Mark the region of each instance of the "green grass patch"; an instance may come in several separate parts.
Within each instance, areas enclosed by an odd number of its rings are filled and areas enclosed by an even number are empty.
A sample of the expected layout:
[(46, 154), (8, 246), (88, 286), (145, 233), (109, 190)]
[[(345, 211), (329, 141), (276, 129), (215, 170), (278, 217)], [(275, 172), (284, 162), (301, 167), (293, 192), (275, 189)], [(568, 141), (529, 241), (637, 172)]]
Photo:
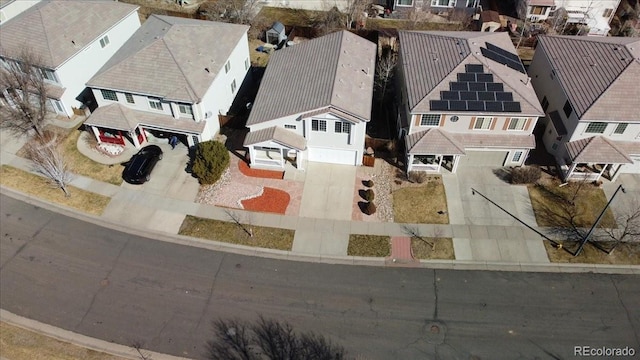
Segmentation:
[[(411, 247), (414, 258), (421, 259), (455, 260), (455, 256), (452, 239), (450, 238), (439, 238), (424, 238), (424, 240), (413, 238), (411, 240)], [(435, 245), (433, 247), (429, 244)]]
[[(248, 246), (290, 251), (292, 247), (295, 230), (277, 228), (256, 226), (247, 224), (243, 224), (244, 229), (233, 222), (229, 222), (203, 218), (187, 215), (180, 228), (179, 234), (182, 235), (217, 241), (222, 242)], [(253, 236), (249, 236), (245, 230), (252, 232)]]
[(85, 213), (96, 215), (100, 215), (104, 210), (110, 201), (109, 197), (83, 190), (73, 186), (69, 186), (68, 191), (72, 195), (66, 198), (61, 188), (54, 188), (44, 177), (3, 164), (0, 168), (0, 184), (46, 201), (78, 210)]
[(393, 201), (394, 221), (398, 223), (416, 223), (439, 224), (449, 224), (447, 209), (447, 204), (444, 186), (439, 177), (437, 179), (418, 186), (410, 186), (397, 190), (392, 193)]
[(352, 256), (375, 257), (386, 257), (390, 255), (390, 237), (388, 236), (367, 235), (351, 234), (349, 238), (349, 242), (347, 251), (347, 255)]

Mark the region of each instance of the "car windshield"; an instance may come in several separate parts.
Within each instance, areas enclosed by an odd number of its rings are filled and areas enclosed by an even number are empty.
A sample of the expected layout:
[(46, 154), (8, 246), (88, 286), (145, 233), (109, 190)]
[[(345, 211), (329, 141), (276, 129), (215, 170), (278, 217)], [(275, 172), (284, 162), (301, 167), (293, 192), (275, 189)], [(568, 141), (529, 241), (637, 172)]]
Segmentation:
[(144, 168), (145, 163), (147, 162), (147, 158), (143, 156), (137, 156), (133, 161), (130, 166), (130, 168), (134, 170), (138, 173), (140, 173)]

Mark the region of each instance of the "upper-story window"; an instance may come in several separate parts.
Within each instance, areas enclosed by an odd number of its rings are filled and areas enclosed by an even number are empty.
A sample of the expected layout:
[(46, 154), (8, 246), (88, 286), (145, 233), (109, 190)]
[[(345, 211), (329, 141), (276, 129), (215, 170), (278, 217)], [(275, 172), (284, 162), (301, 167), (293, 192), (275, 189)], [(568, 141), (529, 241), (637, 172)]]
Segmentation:
[(527, 118), (511, 118), (508, 126), (508, 130), (524, 130)]
[(131, 93), (125, 93), (125, 97), (127, 102), (133, 104), (135, 103), (133, 96)]
[(494, 118), (488, 117), (477, 117), (475, 121), (474, 126), (473, 128), (477, 130), (489, 130), (491, 126), (492, 120)]
[(603, 122), (590, 122), (585, 131), (587, 133), (596, 133), (600, 134), (604, 133), (605, 130), (607, 126), (607, 123)]
[(573, 110), (571, 105), (568, 100), (567, 100), (564, 105), (563, 108), (564, 113), (567, 118), (571, 115)]
[(603, 17), (605, 18), (609, 18), (612, 14), (613, 13), (613, 9), (611, 8), (606, 8), (603, 13)]
[(351, 124), (347, 122), (336, 121), (335, 124), (335, 132), (338, 133), (345, 133), (350, 134)]
[(232, 94), (235, 93), (236, 89), (236, 83), (235, 79), (234, 79), (231, 84), (231, 90)]
[(193, 113), (191, 105), (187, 104), (179, 104), (178, 107), (181, 114), (189, 115), (193, 115)]
[(104, 37), (100, 39), (100, 44), (102, 48), (106, 47), (110, 43), (108, 35), (105, 35)]
[(622, 134), (625, 132), (628, 125), (628, 123), (619, 123), (616, 127), (613, 133), (614, 134)]
[(545, 114), (549, 106), (549, 102), (546, 96), (544, 96), (541, 103), (542, 108)]
[(286, 129), (296, 130), (297, 127), (295, 126), (297, 125), (285, 124), (284, 127)]
[(39, 68), (40, 73), (43, 78), (45, 79), (53, 82), (57, 82), (56, 76), (54, 71), (49, 69)]
[(152, 109), (159, 110), (163, 110), (163, 107), (161, 101), (158, 99), (149, 99), (149, 104)]
[(400, 6), (413, 6), (413, 0), (397, 0), (397, 5)]
[(442, 117), (438, 114), (422, 114), (420, 124), (422, 126), (439, 126), (440, 122), (440, 117)]
[(118, 99), (115, 91), (110, 90), (106, 90), (102, 89), (101, 91), (103, 99), (108, 100), (114, 101), (118, 101)]
[(230, 61), (227, 61), (225, 65), (225, 73), (228, 73), (230, 71), (231, 67)]
[(431, 0), (431, 6), (451, 7), (454, 7), (456, 2), (456, 0)]
[(312, 131), (317, 131), (326, 132), (326, 120), (322, 120), (312, 119)]

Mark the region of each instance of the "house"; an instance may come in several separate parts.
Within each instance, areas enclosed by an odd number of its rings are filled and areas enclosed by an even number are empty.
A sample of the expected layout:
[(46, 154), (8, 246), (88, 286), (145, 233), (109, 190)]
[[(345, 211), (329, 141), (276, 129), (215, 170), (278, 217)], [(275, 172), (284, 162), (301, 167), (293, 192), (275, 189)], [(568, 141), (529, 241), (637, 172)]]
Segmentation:
[(87, 82), (99, 106), (85, 122), (99, 141), (124, 144), (126, 138), (138, 148), (147, 141), (148, 136), (165, 137), (177, 136), (180, 142), (193, 146), (199, 142), (212, 139), (220, 127), (218, 115), (226, 115), (230, 108), (250, 68), (249, 52), (247, 36), (248, 26), (175, 17), (152, 15), (117, 53)]
[(362, 165), (366, 126), (370, 119), (371, 113), (376, 51), (376, 44), (346, 31), (340, 31), (277, 51), (271, 57), (246, 125), (250, 129), (243, 144), (248, 148), (252, 167), (284, 168), (286, 158), (294, 158), (298, 168), (306, 161), (354, 165)]
[(42, 0), (0, 0), (0, 24), (11, 19), (27, 9), (32, 6), (41, 1)]
[(399, 11), (401, 12), (415, 10), (422, 10), (434, 13), (441, 13), (456, 10), (463, 10), (469, 15), (473, 13), (480, 4), (480, 0), (394, 0), (394, 6), (393, 10)]
[(533, 22), (543, 21), (547, 20), (550, 16), (552, 12), (556, 7), (555, 0), (520, 0), (525, 2), (526, 8), (526, 19)]
[(527, 18), (531, 21), (543, 21), (554, 15), (554, 12), (561, 8), (565, 9), (567, 13), (566, 25), (570, 24), (583, 25), (589, 28), (587, 35), (598, 36), (607, 36), (610, 29), (610, 23), (621, 0), (600, 0), (596, 1), (574, 0), (518, 0), (525, 3), (527, 8)]
[(532, 82), (546, 115), (541, 121), (544, 131), (542, 138), (546, 149), (555, 157), (565, 180), (598, 180), (602, 175), (613, 180), (621, 173), (640, 173), (640, 85), (640, 39), (613, 37), (600, 38), (563, 36), (541, 36), (529, 69)]
[(455, 173), (459, 166), (518, 166), (524, 163), (530, 150), (536, 147), (532, 131), (539, 117), (544, 114), (525, 70), (507, 33), (479, 32), (399, 31), (400, 49), (398, 63), (398, 75), (400, 94), (398, 123), (399, 137), (404, 139), (407, 161), (407, 171), (440, 172), (444, 169)]
[(128, 39), (141, 26), (137, 11), (138, 7), (120, 2), (96, 0), (92, 1), (84, 0), (69, 1), (55, 0), (44, 0), (32, 6), (0, 26), (0, 60), (6, 67), (17, 61), (25, 49), (38, 59), (41, 74), (49, 86), (50, 110), (62, 115), (70, 117), (89, 100), (85, 97), (85, 84)]

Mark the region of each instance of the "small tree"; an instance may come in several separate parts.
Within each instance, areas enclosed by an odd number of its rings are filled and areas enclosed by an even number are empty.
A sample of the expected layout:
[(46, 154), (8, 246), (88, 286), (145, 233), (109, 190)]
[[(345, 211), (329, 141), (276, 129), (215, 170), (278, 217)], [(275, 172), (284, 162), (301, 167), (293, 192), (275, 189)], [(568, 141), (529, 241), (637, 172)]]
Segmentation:
[(205, 13), (208, 20), (218, 21), (242, 24), (248, 24), (255, 14), (254, 13), (259, 0), (220, 0), (218, 1), (209, 1), (203, 4), (200, 8), (200, 12)]
[(230, 160), (229, 154), (225, 146), (221, 143), (217, 141), (212, 140), (210, 141), (202, 142), (197, 145), (194, 156), (192, 170), (193, 174), (198, 178), (201, 184), (212, 184), (218, 181), (227, 167), (229, 166)]
[(60, 188), (64, 193), (66, 197), (70, 196), (67, 187), (69, 183), (73, 180), (73, 175), (69, 170), (68, 166), (63, 156), (53, 140), (47, 143), (43, 141), (32, 141), (28, 146), (27, 150), (29, 157), (33, 163), (34, 170), (46, 177), (49, 182), (53, 187)]
[(619, 207), (618, 215), (615, 216), (618, 227), (614, 228), (607, 228), (603, 229), (604, 236), (599, 236), (594, 239), (597, 241), (608, 241), (612, 244), (608, 251), (610, 253), (622, 243), (629, 242), (636, 242), (640, 241), (640, 204), (637, 198), (633, 198), (632, 200), (626, 201)]
[(376, 88), (377, 86), (381, 107), (383, 103), (387, 94), (387, 89), (391, 83), (393, 79), (397, 63), (397, 57), (392, 51), (388, 51), (386, 54), (380, 57), (376, 66), (375, 83)]

